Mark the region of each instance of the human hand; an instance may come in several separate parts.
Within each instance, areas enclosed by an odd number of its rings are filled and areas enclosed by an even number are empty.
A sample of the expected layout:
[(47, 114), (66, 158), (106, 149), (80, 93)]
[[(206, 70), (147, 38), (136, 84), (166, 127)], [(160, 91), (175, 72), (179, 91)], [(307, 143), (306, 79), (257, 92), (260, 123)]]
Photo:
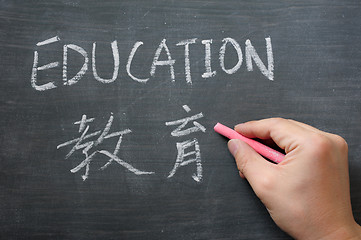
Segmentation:
[(235, 127), (236, 131), (249, 138), (257, 138), (269, 141), (273, 140), (286, 153), (284, 161), (278, 164), (267, 161), (244, 142), (236, 139), (229, 141), (228, 146), (236, 161), (241, 177), (246, 178), (256, 194), (266, 207), (272, 218), (279, 227), (297, 239), (361, 239), (361, 228), (354, 220), (351, 207), (349, 185), (347, 145), (344, 139), (339, 136), (321, 131), (308, 125), (292, 120), (273, 118), (239, 124)]

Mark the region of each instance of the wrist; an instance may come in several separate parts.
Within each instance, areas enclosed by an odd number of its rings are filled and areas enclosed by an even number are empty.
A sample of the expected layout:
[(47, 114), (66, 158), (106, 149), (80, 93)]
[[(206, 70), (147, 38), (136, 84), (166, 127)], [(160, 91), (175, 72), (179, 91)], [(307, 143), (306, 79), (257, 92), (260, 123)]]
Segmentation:
[(314, 229), (310, 231), (304, 232), (302, 234), (293, 236), (295, 239), (302, 240), (361, 240), (361, 226), (359, 225), (354, 221), (350, 222), (347, 223), (349, 224), (344, 224), (338, 227), (333, 227), (329, 226), (327, 231), (324, 227), (324, 229), (320, 228), (318, 230)]
[(320, 239), (324, 240), (323, 239), (331, 240), (335, 239), (340, 240), (361, 240), (361, 227), (355, 222), (351, 223), (353, 224), (343, 226), (331, 232), (327, 235), (324, 237)]

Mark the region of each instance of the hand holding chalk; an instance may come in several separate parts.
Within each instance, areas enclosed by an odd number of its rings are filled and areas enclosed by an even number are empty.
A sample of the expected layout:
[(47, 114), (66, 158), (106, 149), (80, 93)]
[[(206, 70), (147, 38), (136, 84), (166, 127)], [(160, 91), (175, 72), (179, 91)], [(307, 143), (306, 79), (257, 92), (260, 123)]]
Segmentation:
[[(264, 120), (248, 122), (234, 128), (243, 135), (241, 141), (229, 140), (229, 149), (235, 158), (239, 171), (246, 178), (257, 195), (265, 205), (276, 224), (282, 229), (296, 239), (361, 239), (361, 227), (354, 221), (350, 201), (347, 156), (347, 146), (344, 140), (339, 136), (323, 132), (308, 125), (291, 120), (281, 119), (264, 119)], [(248, 138), (272, 139), (276, 144), (286, 152), (285, 160), (278, 164), (273, 164), (267, 161), (252, 149), (258, 149), (251, 143), (245, 144)], [(241, 138), (226, 128), (219, 125), (215, 128), (229, 138)]]
[(239, 139), (245, 142), (251, 146), (254, 150), (263, 156), (276, 163), (280, 163), (284, 158), (284, 154), (281, 153), (267, 146), (252, 139), (243, 136), (237, 132), (219, 123), (218, 123), (214, 126), (214, 130), (218, 133), (230, 139)]

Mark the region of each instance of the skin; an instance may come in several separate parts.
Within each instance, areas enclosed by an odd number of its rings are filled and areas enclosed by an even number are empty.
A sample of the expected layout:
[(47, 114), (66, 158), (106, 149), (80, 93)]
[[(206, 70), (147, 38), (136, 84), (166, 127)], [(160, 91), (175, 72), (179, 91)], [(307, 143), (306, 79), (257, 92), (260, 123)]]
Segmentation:
[(361, 239), (361, 227), (355, 222), (352, 212), (350, 198), (348, 164), (348, 147), (344, 139), (337, 135), (324, 132), (305, 124), (292, 120), (277, 118), (258, 120), (236, 125), (235, 130), (245, 136), (251, 138), (258, 138), (269, 142), (273, 142), (286, 152), (284, 161), (278, 164), (274, 164), (266, 160), (245, 143), (235, 139), (229, 141), (228, 148), (235, 158), (241, 177), (247, 179), (256, 194), (264, 204), (275, 223), (283, 230), (296, 239)]

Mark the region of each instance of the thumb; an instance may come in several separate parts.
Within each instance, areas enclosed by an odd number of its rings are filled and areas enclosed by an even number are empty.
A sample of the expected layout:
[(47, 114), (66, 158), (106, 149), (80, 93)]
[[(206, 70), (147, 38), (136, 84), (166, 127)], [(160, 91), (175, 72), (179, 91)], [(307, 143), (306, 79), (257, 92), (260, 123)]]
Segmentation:
[(238, 139), (233, 139), (228, 142), (228, 146), (229, 150), (234, 157), (236, 161), (237, 167), (240, 172), (241, 177), (245, 177), (248, 181), (252, 187), (255, 192), (262, 191), (265, 182), (269, 182), (270, 177), (273, 173), (276, 165), (267, 161), (246, 143)]

